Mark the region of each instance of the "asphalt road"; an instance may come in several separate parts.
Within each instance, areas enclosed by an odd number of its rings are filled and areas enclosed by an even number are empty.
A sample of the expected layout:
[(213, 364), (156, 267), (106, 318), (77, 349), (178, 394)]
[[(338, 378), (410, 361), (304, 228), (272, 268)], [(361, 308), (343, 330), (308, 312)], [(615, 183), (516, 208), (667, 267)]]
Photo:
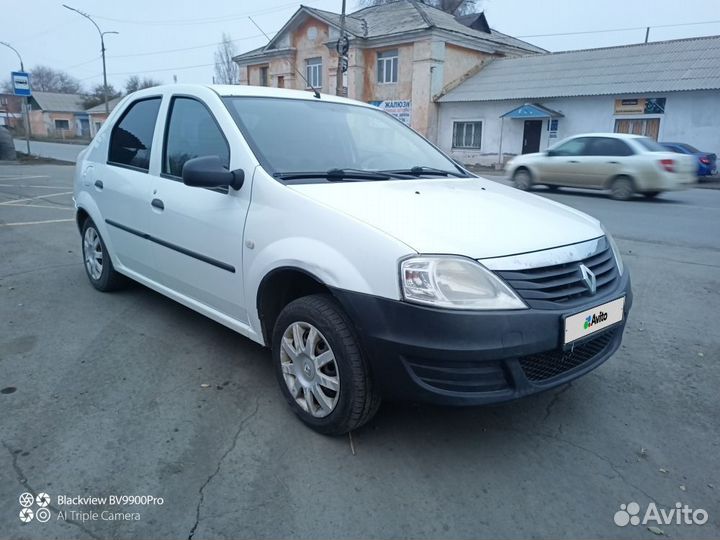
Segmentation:
[[(720, 385), (720, 334), (716, 326), (720, 292), (720, 191), (695, 190), (663, 196), (657, 201), (616, 202), (601, 196), (563, 192), (549, 196), (601, 218), (617, 238), (633, 280), (635, 301), (621, 351), (591, 374), (557, 391), (494, 407), (460, 409), (385, 403), (375, 420), (348, 439), (319, 436), (299, 423), (284, 403), (273, 376), (268, 352), (229, 330), (139, 285), (111, 295), (97, 292), (87, 282), (80, 259), (80, 239), (72, 219), (70, 166), (0, 166), (0, 536), (14, 538), (516, 538), (521, 537), (652, 538), (645, 525), (617, 527), (612, 520), (622, 503), (639, 502), (642, 513), (651, 501), (668, 511), (678, 502), (709, 513), (706, 525), (661, 525), (663, 533), (670, 538), (720, 538), (720, 444), (718, 392)], [(60, 505), (57, 496), (147, 495), (164, 498), (164, 504), (129, 507), (94, 504)], [(18, 497), (25, 492), (47, 492), (52, 498), (50, 522), (21, 524)], [(139, 513), (139, 520), (82, 520), (72, 510)], [(72, 521), (56, 520), (59, 509)]]
[[(88, 145), (86, 144), (59, 143), (30, 140), (30, 153), (39, 157), (50, 158), (73, 163), (76, 161), (78, 154)], [(14, 139), (16, 151), (27, 153), (27, 142), (23, 139)]]

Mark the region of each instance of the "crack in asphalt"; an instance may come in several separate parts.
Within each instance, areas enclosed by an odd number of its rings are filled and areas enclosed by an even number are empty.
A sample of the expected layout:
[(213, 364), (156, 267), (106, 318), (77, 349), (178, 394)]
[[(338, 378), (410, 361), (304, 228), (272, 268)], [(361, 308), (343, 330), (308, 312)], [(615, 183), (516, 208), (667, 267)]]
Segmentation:
[(213, 473), (208, 476), (208, 477), (199, 489), (199, 498), (196, 510), (196, 517), (187, 539), (192, 540), (199, 525), (201, 510), (204, 500), (204, 490), (219, 472), (225, 459), (235, 448), (240, 435), (246, 425), (257, 413), (259, 409), (259, 396), (255, 403), (255, 407), (253, 411), (240, 421), (239, 427), (234, 435), (231, 445), (221, 456)]
[(615, 474), (619, 478), (627, 485), (635, 489), (646, 496), (657, 505), (670, 506), (656, 499), (641, 487), (627, 479), (618, 467), (607, 457), (591, 449), (555, 435), (537, 432), (525, 432), (514, 429), (509, 430), (523, 435), (530, 435), (555, 441), (572, 447), (587, 453), (606, 463)]
[(546, 407), (545, 411), (545, 415), (542, 421), (545, 422), (551, 414), (551, 410), (557, 402), (561, 396), (563, 394), (567, 391), (572, 387), (572, 381), (566, 385), (566, 386), (555, 392), (553, 397), (550, 401)]
[[(30, 492), (33, 496), (37, 496), (38, 491), (31, 487), (27, 481), (27, 477), (19, 466), (18, 462), (19, 451), (14, 450), (3, 440), (2, 444), (11, 456), (12, 460), (12, 466), (15, 472), (18, 481), (26, 491)], [(100, 540), (102, 538), (94, 534), (81, 523), (72, 519), (67, 518), (62, 521), (74, 525), (87, 534), (87, 535), (96, 540)], [(49, 503), (47, 507), (59, 514), (60, 510), (55, 506)]]

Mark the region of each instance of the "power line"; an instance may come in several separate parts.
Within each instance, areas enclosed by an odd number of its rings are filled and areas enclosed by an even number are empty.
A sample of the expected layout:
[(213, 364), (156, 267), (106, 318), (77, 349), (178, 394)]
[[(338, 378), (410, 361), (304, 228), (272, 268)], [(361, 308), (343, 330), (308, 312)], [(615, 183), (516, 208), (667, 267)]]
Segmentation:
[[(270, 8), (262, 9), (246, 13), (233, 15), (202, 18), (185, 19), (167, 20), (168, 19), (151, 21), (145, 20), (140, 20), (122, 19), (92, 15), (96, 18), (113, 22), (127, 24), (162, 26), (178, 26), (204, 24), (216, 22), (223, 22), (245, 18), (251, 15), (260, 15), (279, 11), (298, 6), (298, 2), (293, 2)], [(305, 0), (305, 4), (316, 3), (322, 0)]]
[[(169, 49), (137, 53), (110, 56), (110, 58), (124, 58), (146, 56), (176, 52), (192, 50), (217, 46), (220, 43), (216, 41), (212, 43), (188, 47)], [(262, 33), (257, 35), (247, 36), (231, 40), (229, 41), (236, 42), (263, 37)]]
[[(556, 36), (565, 36), (602, 33), (627, 31), (644, 30), (648, 27), (646, 26), (639, 27), (632, 27), (598, 30), (581, 31), (561, 33), (526, 35), (519, 35), (513, 37), (522, 38), (553, 37)], [(696, 22), (659, 25), (650, 26), (651, 29), (676, 27), (709, 24), (715, 24), (720, 23), (720, 20), (712, 20), (710, 21), (700, 21)]]

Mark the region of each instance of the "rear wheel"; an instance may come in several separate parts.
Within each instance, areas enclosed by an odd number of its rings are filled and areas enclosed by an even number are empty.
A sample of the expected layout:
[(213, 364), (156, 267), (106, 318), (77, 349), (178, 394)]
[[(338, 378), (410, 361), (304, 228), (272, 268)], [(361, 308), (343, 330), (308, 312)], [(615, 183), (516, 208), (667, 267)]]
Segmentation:
[(612, 183), (610, 188), (611, 190), (611, 197), (616, 200), (621, 200), (625, 201), (631, 199), (635, 191), (633, 183), (629, 177), (622, 176), (615, 179)]
[(282, 310), (275, 325), (272, 340), (272, 355), (277, 378), (283, 394), (297, 416), (308, 426), (321, 433), (337, 435), (349, 432), (369, 421), (379, 408), (380, 398), (373, 385), (367, 363), (362, 353), (351, 322), (336, 301), (329, 295), (320, 294), (303, 297), (292, 302)]
[(85, 270), (88, 277), (92, 285), (97, 289), (104, 292), (108, 292), (120, 288), (126, 284), (126, 278), (115, 270), (109, 255), (105, 244), (93, 221), (89, 218), (83, 223), (82, 236), (82, 251)]
[(530, 189), (532, 185), (532, 176), (529, 170), (523, 168), (515, 171), (513, 175), (513, 181), (516, 188), (521, 190), (526, 191)]

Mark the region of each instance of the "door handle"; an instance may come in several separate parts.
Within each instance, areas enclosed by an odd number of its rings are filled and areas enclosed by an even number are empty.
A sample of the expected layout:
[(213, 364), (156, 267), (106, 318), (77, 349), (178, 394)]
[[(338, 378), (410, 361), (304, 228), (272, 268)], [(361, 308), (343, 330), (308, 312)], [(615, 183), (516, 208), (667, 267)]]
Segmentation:
[(164, 210), (164, 204), (162, 200), (156, 198), (151, 201), (151, 206), (160, 210)]
[(609, 161), (606, 163), (613, 164), (619, 164), (619, 162), (617, 161)]
[(568, 163), (579, 163), (579, 161), (575, 160), (569, 160)]
[(95, 187), (99, 190), (102, 190), (104, 186), (103, 182), (100, 180), (96, 180), (94, 183)]

